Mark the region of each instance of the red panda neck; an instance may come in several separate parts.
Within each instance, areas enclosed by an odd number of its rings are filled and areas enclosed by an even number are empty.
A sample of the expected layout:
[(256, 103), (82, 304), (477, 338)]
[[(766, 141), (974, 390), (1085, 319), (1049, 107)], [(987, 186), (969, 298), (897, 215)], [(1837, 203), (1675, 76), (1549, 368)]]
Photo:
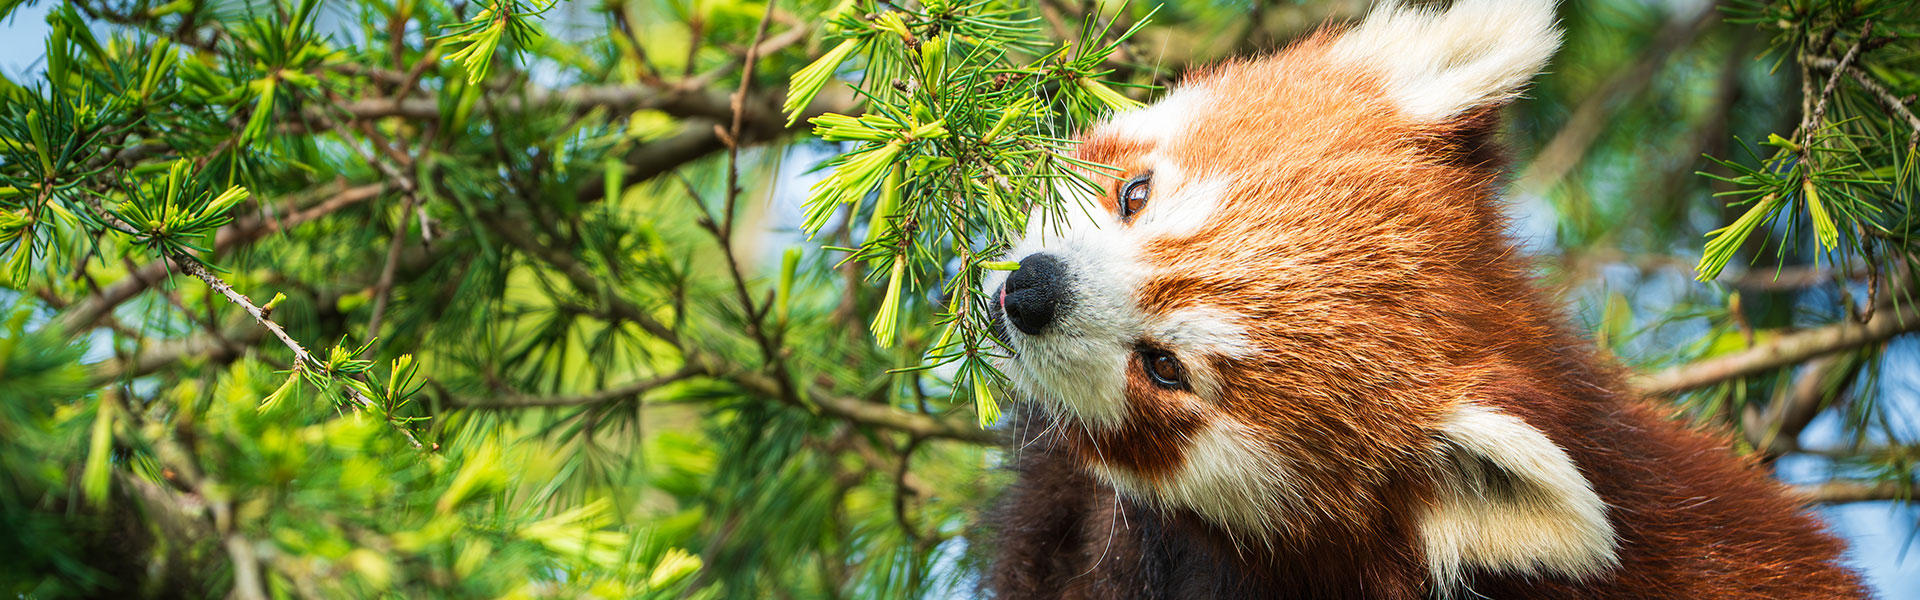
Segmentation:
[[(985, 584), (1005, 597), (1322, 598), (1374, 598), (1414, 600), (1425, 596), (1427, 573), (1415, 543), (1412, 517), (1422, 502), (1410, 492), (1383, 503), (1383, 517), (1367, 527), (1297, 536), (1271, 546), (1236, 543), (1230, 534), (1189, 510), (1155, 506), (1146, 500), (1129, 498), (1092, 477), (1069, 441), (1077, 433), (1058, 427), (1038, 409), (1023, 407), (1014, 424), (1013, 460), (1020, 477), (1004, 494), (992, 538), (997, 561)], [(1419, 487), (1410, 483), (1395, 489), (1413, 490)]]

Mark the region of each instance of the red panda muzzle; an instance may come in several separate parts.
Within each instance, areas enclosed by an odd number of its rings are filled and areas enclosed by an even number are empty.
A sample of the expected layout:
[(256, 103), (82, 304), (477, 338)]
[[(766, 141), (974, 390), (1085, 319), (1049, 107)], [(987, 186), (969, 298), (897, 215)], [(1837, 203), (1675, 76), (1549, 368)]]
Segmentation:
[(1005, 318), (1026, 335), (1039, 335), (1054, 320), (1056, 312), (1071, 303), (1070, 288), (1066, 268), (1059, 259), (1045, 253), (1037, 253), (1020, 260), (1019, 267), (1009, 275), (999, 295)]

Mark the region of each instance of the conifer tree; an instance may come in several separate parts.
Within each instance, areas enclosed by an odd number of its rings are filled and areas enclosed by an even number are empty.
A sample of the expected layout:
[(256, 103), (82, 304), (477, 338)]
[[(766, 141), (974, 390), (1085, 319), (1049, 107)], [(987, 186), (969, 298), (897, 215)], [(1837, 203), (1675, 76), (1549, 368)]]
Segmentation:
[[(0, 23), (45, 35), (40, 61), (0, 81), (0, 557), (0, 592), (19, 597), (966, 597), (983, 556), (974, 525), (1001, 483), (1003, 392), (979, 281), (1031, 219), (1055, 218), (1105, 171), (1071, 158), (1071, 136), (1103, 115), (1149, 103), (1190, 68), (1283, 45), (1325, 20), (1357, 17), (1355, 3), (1170, 4), (913, 0), (415, 1), (0, 0)], [(1517, 209), (1552, 214), (1529, 246), (1597, 342), (1643, 373), (1635, 386), (1735, 435), (1740, 451), (1823, 461), (1803, 489), (1814, 502), (1839, 503), (1911, 497), (1915, 438), (1901, 412), (1915, 394), (1914, 215), (1916, 9), (1898, 0), (1729, 0), (1696, 13), (1572, 0), (1561, 7), (1570, 41), (1552, 70), (1511, 113)], [(1824, 415), (1842, 426), (1816, 444), (1801, 432)]]

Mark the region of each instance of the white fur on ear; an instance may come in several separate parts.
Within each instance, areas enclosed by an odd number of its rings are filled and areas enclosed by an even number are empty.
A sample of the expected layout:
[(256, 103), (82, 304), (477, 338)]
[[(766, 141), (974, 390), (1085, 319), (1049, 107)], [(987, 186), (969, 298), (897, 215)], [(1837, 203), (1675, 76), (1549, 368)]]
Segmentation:
[(1554, 23), (1554, 0), (1458, 0), (1447, 10), (1439, 12), (1406, 7), (1392, 0), (1375, 8), (1358, 26), (1344, 33), (1332, 44), (1331, 57), (1360, 68), (1377, 70), (1385, 77), (1390, 97), (1404, 112), (1418, 120), (1443, 121), (1474, 108), (1508, 100), (1518, 95), (1528, 80), (1542, 69), (1561, 42), (1561, 33)]
[(1456, 411), (1444, 424), (1445, 445), (1451, 462), (1441, 483), (1438, 502), (1420, 521), (1422, 541), (1434, 584), (1443, 597), (1458, 589), (1463, 574), (1469, 570), (1529, 574), (1554, 574), (1579, 578), (1597, 574), (1618, 564), (1616, 535), (1606, 517), (1606, 507), (1564, 451), (1541, 432), (1516, 417), (1469, 404)]

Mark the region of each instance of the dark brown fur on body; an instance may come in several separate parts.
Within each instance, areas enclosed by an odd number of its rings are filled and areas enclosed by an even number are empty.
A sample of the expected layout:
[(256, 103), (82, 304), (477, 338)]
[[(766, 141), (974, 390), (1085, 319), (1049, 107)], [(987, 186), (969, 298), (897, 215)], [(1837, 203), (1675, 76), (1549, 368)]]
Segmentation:
[[(1012, 429), (1023, 434), (1011, 450), (1018, 479), (1002, 497), (990, 520), (994, 528), (985, 540), (995, 558), (984, 585), (991, 596), (1005, 599), (1050, 598), (1120, 599), (1337, 598), (1416, 599), (1430, 597), (1426, 571), (1407, 527), (1387, 527), (1380, 537), (1319, 540), (1306, 548), (1279, 552), (1235, 547), (1225, 534), (1187, 511), (1155, 509), (1124, 497), (1082, 472), (1059, 438), (1074, 435), (1038, 412), (1026, 415)], [(1575, 434), (1594, 445), (1580, 465), (1612, 509), (1611, 517), (1620, 535), (1620, 566), (1607, 576), (1581, 581), (1552, 577), (1470, 574), (1469, 592), (1455, 597), (1570, 599), (1860, 598), (1867, 596), (1854, 574), (1837, 563), (1844, 547), (1749, 461), (1730, 455), (1723, 441), (1682, 427), (1652, 408), (1611, 400), (1596, 403), (1589, 422)]]

